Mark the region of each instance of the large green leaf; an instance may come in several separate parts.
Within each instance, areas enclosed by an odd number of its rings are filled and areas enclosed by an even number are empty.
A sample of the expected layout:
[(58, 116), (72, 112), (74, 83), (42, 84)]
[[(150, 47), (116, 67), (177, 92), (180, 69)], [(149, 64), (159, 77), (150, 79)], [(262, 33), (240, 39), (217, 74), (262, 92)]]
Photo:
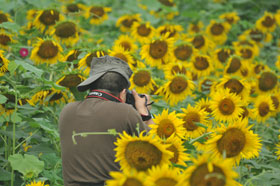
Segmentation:
[(2, 104), (6, 102), (7, 101), (7, 97), (4, 96), (0, 94), (0, 104)]
[(9, 156), (8, 161), (10, 162), (11, 166), (13, 169), (18, 171), (21, 173), (22, 173), (25, 178), (30, 178), (37, 177), (39, 173), (40, 173), (43, 171), (44, 167), (44, 162), (39, 160), (36, 156), (26, 154), (23, 156), (20, 154), (16, 154)]
[(0, 181), (9, 181), (11, 178), (11, 173), (7, 171), (2, 168), (0, 168)]
[(26, 70), (32, 72), (39, 77), (41, 77), (41, 76), (43, 73), (44, 72), (40, 69), (24, 61), (16, 60), (15, 59), (15, 63), (18, 65), (19, 65)]

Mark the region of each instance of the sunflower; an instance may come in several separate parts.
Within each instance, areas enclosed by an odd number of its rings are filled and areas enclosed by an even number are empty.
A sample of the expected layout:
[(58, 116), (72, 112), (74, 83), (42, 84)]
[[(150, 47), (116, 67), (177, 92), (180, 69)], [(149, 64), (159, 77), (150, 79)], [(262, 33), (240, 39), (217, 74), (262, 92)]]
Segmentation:
[(155, 28), (152, 26), (151, 26), (149, 22), (139, 22), (135, 21), (132, 26), (131, 31), (131, 35), (138, 41), (143, 44), (143, 43), (147, 42), (151, 39), (152, 39), (155, 33)]
[(111, 51), (109, 51), (109, 55), (112, 56), (117, 57), (124, 61), (132, 68), (133, 68), (133, 64), (135, 64), (135, 61), (134, 61), (132, 56), (131, 53), (121, 46), (119, 45), (115, 45), (113, 46)]
[(255, 41), (256, 44), (260, 47), (264, 46), (263, 45), (263, 41), (264, 42), (268, 43), (271, 42), (272, 38), (272, 34), (270, 33), (266, 33), (256, 28), (252, 28), (247, 30), (240, 36), (238, 37), (240, 38), (245, 37), (243, 38), (248, 38), (254, 41)]
[(214, 60), (212, 61), (216, 62), (214, 64), (216, 68), (222, 68), (222, 70), (227, 63), (228, 58), (232, 55), (234, 54), (234, 50), (228, 47), (220, 47), (222, 48), (218, 48), (214, 51), (213, 56)]
[(264, 17), (262, 17), (256, 21), (256, 28), (257, 28), (265, 33), (268, 32), (272, 32), (276, 29), (277, 25), (275, 17), (273, 14), (266, 11), (265, 12), (263, 16)]
[(190, 59), (194, 53), (198, 53), (198, 50), (195, 48), (194, 47), (191, 43), (187, 42), (182, 42), (184, 43), (177, 44), (174, 46), (173, 53), (175, 59), (181, 62), (184, 62)]
[(182, 108), (183, 113), (179, 113), (178, 116), (184, 121), (183, 126), (184, 127), (186, 132), (185, 135), (186, 137), (191, 138), (196, 138), (200, 136), (204, 133), (206, 129), (203, 127), (197, 124), (198, 123), (204, 125), (206, 128), (209, 124), (208, 120), (207, 122), (208, 116), (207, 118), (208, 113), (203, 109), (201, 109), (197, 107), (193, 107), (190, 105), (188, 105), (187, 108), (188, 109)]
[(41, 90), (35, 93), (30, 100), (27, 100), (30, 105), (35, 106), (38, 102), (41, 105), (43, 105), (45, 101), (46, 98), (48, 98), (46, 97), (50, 95), (51, 91), (50, 89), (45, 89), (47, 90)]
[(204, 25), (202, 21), (198, 21), (196, 22), (190, 23), (188, 26), (188, 33), (191, 34), (196, 34), (202, 32)]
[(241, 56), (244, 61), (248, 61), (249, 62), (253, 61), (255, 57), (259, 55), (259, 49), (248, 45), (239, 45), (241, 46), (235, 47), (236, 53), (236, 55)]
[(213, 65), (212, 59), (207, 55), (199, 54), (194, 54), (191, 59), (190, 61), (191, 67), (190, 67), (192, 72), (196, 74), (198, 78), (203, 77), (210, 75), (210, 73), (214, 70)]
[(216, 77), (212, 76), (206, 76), (201, 78), (200, 78), (198, 82), (199, 82), (198, 89), (199, 91), (205, 93), (203, 94), (208, 94), (210, 93), (212, 88), (213, 88), (213, 86), (216, 82), (217, 81)]
[(92, 6), (88, 8), (85, 15), (86, 18), (90, 18), (90, 23), (92, 24), (96, 24), (96, 25), (100, 24), (106, 20), (108, 19), (108, 17), (107, 13), (110, 12), (111, 12), (112, 9), (108, 7), (96, 6)]
[(233, 123), (229, 123), (228, 126), (224, 125), (220, 127), (215, 129), (216, 133), (212, 134), (211, 138), (207, 142), (207, 146), (208, 151), (212, 153), (213, 157), (223, 157), (224, 155), (234, 163), (238, 165), (241, 159), (249, 159), (257, 157), (261, 148), (260, 138), (256, 133), (255, 135), (251, 129), (252, 125), (248, 126), (247, 120), (238, 120)]
[(192, 37), (187, 39), (187, 41), (188, 41), (193, 44), (194, 47), (203, 53), (206, 53), (212, 51), (212, 50), (215, 46), (214, 42), (208, 38), (205, 34), (200, 33), (198, 34), (197, 34)]
[(275, 110), (275, 108), (272, 99), (267, 95), (259, 95), (256, 99), (254, 103), (254, 108), (252, 110), (253, 115), (255, 120), (256, 118), (257, 122), (264, 122), (272, 115)]
[(219, 158), (212, 158), (209, 154), (205, 154), (201, 156), (198, 156), (198, 158), (193, 158), (192, 160), (194, 164), (186, 169), (185, 174), (185, 181), (186, 181), (184, 185), (189, 186), (204, 186), (208, 185), (215, 186), (242, 186), (238, 183), (234, 179), (238, 177), (238, 174), (232, 170), (232, 165), (231, 161), (225, 159)]
[(2, 50), (0, 50), (0, 73), (4, 73), (8, 71), (8, 68), (9, 60), (5, 58), (3, 53), (5, 52)]
[(224, 19), (226, 22), (230, 24), (230, 25), (235, 24), (240, 20), (240, 18), (237, 14), (236, 12), (228, 12), (226, 13), (225, 13), (219, 16), (220, 19)]
[(158, 0), (161, 4), (169, 7), (175, 6), (174, 0)]
[(66, 74), (61, 77), (56, 83), (57, 84), (61, 86), (63, 86), (67, 88), (70, 88), (77, 87), (77, 85), (84, 81), (85, 79), (86, 81), (86, 77), (83, 75), (79, 73), (77, 73), (71, 72), (73, 73)]
[(69, 66), (71, 63), (74, 63), (74, 68), (77, 68), (78, 66), (78, 64), (74, 62), (76, 61), (74, 60), (78, 60), (79, 55), (83, 52), (78, 49), (74, 49), (70, 51), (69, 51), (67, 55), (65, 56), (63, 61), (69, 62)]
[(275, 93), (271, 95), (270, 96), (271, 99), (275, 110), (274, 111), (273, 115), (276, 115), (280, 110), (280, 93), (278, 92)]
[(158, 89), (156, 93), (157, 95), (157, 93), (164, 96), (165, 101), (167, 101), (171, 106), (176, 105), (179, 101), (183, 101), (188, 95), (192, 95), (192, 91), (194, 88), (195, 87), (193, 81), (189, 80), (186, 75), (182, 74), (176, 74), (170, 77), (166, 77), (168, 78), (168, 82)]
[(4, 12), (0, 10), (0, 24), (4, 22), (13, 22), (13, 20), (11, 19), (9, 14), (5, 13)]
[(77, 26), (76, 23), (75, 23), (71, 21), (64, 21), (56, 24), (54, 28), (51, 32), (50, 35), (52, 35), (56, 40), (61, 42), (61, 43), (66, 45), (69, 46), (75, 45), (78, 42), (79, 38), (78, 33), (79, 31)]
[(157, 30), (156, 30), (159, 35), (163, 36), (168, 35), (168, 38), (172, 37), (173, 38), (178, 38), (179, 36), (179, 34), (182, 30), (183, 32), (183, 29), (181, 25), (176, 25), (168, 24), (164, 24), (166, 25), (162, 25), (157, 28)]
[(56, 61), (61, 61), (63, 60), (62, 51), (63, 50), (61, 46), (56, 42), (50, 39), (43, 39), (39, 38), (38, 40), (39, 40), (35, 45), (31, 53), (30, 59), (34, 61), (36, 65), (37, 64), (44, 64), (42, 63), (53, 64), (58, 62)]
[(120, 46), (124, 48), (124, 50), (130, 52), (130, 53), (134, 53), (137, 49), (138, 47), (135, 43), (134, 39), (133, 39), (128, 35), (120, 35), (118, 39), (114, 41), (114, 45), (116, 46)]
[(236, 95), (235, 93), (231, 93), (230, 91), (231, 90), (227, 88), (225, 89), (217, 89), (217, 91), (213, 93), (212, 98), (212, 100), (210, 102), (210, 108), (213, 112), (212, 113), (216, 120), (219, 121), (226, 121), (230, 122), (236, 120), (241, 115), (243, 110), (242, 109), (243, 103), (240, 96)]
[(195, 102), (195, 107), (201, 110), (203, 110), (207, 112), (207, 115), (211, 115), (212, 113), (212, 109), (210, 107), (210, 102), (207, 96), (206, 98), (202, 98)]
[(147, 185), (146, 185), (144, 180), (146, 179), (147, 175), (143, 172), (139, 172), (134, 169), (130, 169), (132, 170), (126, 170), (122, 172), (110, 172), (110, 177), (111, 175), (112, 179), (106, 181), (106, 185), (109, 186), (149, 186)]
[(255, 60), (254, 63), (253, 65), (252, 63), (253, 72), (254, 76), (258, 77), (260, 74), (268, 70), (268, 66), (261, 61), (259, 61)]
[(153, 120), (155, 124), (154, 125), (150, 125), (151, 129), (149, 133), (152, 135), (155, 135), (161, 138), (167, 138), (167, 139), (173, 134), (180, 137), (183, 137), (185, 132), (183, 126), (182, 127), (183, 121), (184, 120), (179, 119), (174, 111), (170, 113), (168, 113), (168, 109), (166, 110), (164, 109), (161, 114), (155, 116), (155, 117)]
[(216, 45), (220, 45), (224, 44), (227, 39), (227, 34), (229, 31), (231, 27), (229, 23), (225, 22), (219, 22), (212, 20), (211, 21), (209, 25), (208, 25), (206, 29), (206, 33), (212, 41), (214, 41)]
[(49, 186), (49, 184), (47, 184), (45, 185), (44, 182), (40, 181), (36, 182), (37, 181), (33, 181), (29, 184), (28, 184), (24, 186)]
[(277, 74), (271, 71), (264, 71), (260, 73), (257, 78), (257, 92), (261, 94), (264, 93), (269, 93), (273, 92), (277, 89), (278, 85), (278, 78)]
[(69, 99), (68, 95), (64, 92), (66, 91), (59, 90), (52, 88), (50, 91), (49, 96), (48, 94), (48, 98), (46, 98), (46, 105), (50, 104), (51, 105), (63, 103), (67, 103)]
[(62, 7), (64, 13), (66, 14), (70, 14), (79, 13), (85, 10), (86, 8), (86, 6), (80, 3), (69, 3)]
[(171, 38), (167, 38), (167, 35), (161, 37), (159, 37), (152, 40), (150, 42), (143, 45), (140, 52), (141, 58), (145, 60), (147, 64), (148, 64), (154, 67), (156, 66), (160, 68), (162, 64), (166, 64), (169, 60), (171, 56), (171, 52), (173, 49), (173, 41), (175, 41)]
[(142, 21), (140, 17), (140, 14), (135, 14), (133, 15), (125, 15), (121, 17), (117, 20), (116, 25), (116, 26), (121, 28), (119, 29), (123, 32), (130, 32), (132, 28), (132, 25), (136, 22), (140, 22)]
[(0, 29), (0, 49), (7, 49), (5, 50), (9, 49), (9, 44), (15, 41), (12, 39), (12, 35), (8, 33), (3, 29)]
[(82, 70), (83, 70), (86, 75), (89, 75), (91, 64), (91, 60), (92, 62), (93, 57), (100, 57), (105, 55), (109, 55), (108, 54), (105, 50), (100, 49), (102, 50), (95, 50), (89, 53), (78, 62), (78, 68)]
[(230, 91), (230, 93), (234, 93), (239, 96), (240, 96), (243, 102), (245, 101), (245, 102), (247, 101), (250, 94), (250, 84), (246, 82), (246, 80), (245, 79), (241, 79), (237, 77), (225, 76), (219, 81), (221, 81), (217, 86), (218, 89), (227, 89), (227, 87)]
[(156, 84), (154, 80), (152, 79), (152, 75), (151, 71), (147, 68), (145, 66), (142, 62), (143, 66), (142, 68), (139, 64), (138, 62), (137, 68), (134, 71), (131, 77), (130, 78), (131, 85), (130, 89), (134, 89), (139, 93), (147, 93), (151, 91)]
[(178, 186), (183, 185), (184, 178), (181, 175), (180, 171), (176, 168), (169, 167), (168, 165), (167, 165), (160, 166), (155, 166), (151, 168), (148, 172), (148, 174), (146, 180), (146, 184), (150, 186)]
[(153, 167), (158, 165), (160, 166), (169, 163), (169, 159), (172, 157), (173, 153), (167, 150), (170, 145), (161, 144), (159, 140), (151, 135), (144, 136), (142, 131), (139, 137), (135, 136), (130, 136), (125, 132), (119, 137), (115, 143), (116, 147), (114, 150), (116, 151), (116, 158), (115, 162), (120, 162), (121, 170), (129, 170), (134, 168), (138, 171), (145, 171)]
[(245, 63), (241, 57), (236, 55), (233, 55), (229, 57), (227, 61), (226, 66), (224, 69), (224, 74), (231, 75), (239, 75), (240, 70), (244, 64)]
[(37, 15), (35, 18), (34, 22), (34, 26), (42, 32), (44, 32), (49, 33), (50, 29), (52, 29), (56, 23), (56, 22), (61, 21), (64, 19), (64, 18), (61, 13), (56, 10), (52, 9), (47, 9), (45, 10), (38, 10)]
[(166, 77), (168, 77), (172, 76), (176, 74), (184, 74), (188, 76), (189, 78), (190, 76), (190, 74), (188, 69), (189, 67), (189, 65), (185, 63), (178, 62), (174, 63), (170, 62), (171, 63), (166, 64), (163, 68), (165, 76)]

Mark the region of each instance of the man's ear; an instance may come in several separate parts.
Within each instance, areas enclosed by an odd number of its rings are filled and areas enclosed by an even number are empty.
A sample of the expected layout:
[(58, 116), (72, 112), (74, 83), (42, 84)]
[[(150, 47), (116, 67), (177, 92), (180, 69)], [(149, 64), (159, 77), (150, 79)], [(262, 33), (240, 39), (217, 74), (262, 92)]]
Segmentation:
[(122, 101), (124, 104), (126, 101), (126, 89), (123, 89), (120, 93), (119, 97)]

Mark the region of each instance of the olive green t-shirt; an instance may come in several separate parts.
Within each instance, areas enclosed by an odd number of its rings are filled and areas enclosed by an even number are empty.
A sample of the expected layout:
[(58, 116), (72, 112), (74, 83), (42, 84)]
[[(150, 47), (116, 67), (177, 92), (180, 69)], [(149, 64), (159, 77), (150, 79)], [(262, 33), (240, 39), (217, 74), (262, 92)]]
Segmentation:
[(84, 100), (67, 104), (60, 113), (59, 126), (61, 144), (62, 158), (62, 163), (63, 177), (65, 186), (73, 186), (80, 182), (83, 183), (98, 183), (110, 179), (109, 172), (112, 171), (119, 171), (119, 164), (115, 162), (115, 147), (114, 143), (118, 136), (108, 135), (87, 135), (86, 137), (76, 136), (75, 139), (77, 143), (76, 146), (73, 142), (72, 137), (73, 132), (79, 133), (84, 132), (106, 132), (110, 129), (114, 129), (121, 134), (124, 131), (131, 135), (135, 134), (138, 135), (137, 129), (137, 123), (139, 123), (139, 129), (142, 131), (149, 128), (143, 123), (139, 114), (132, 106), (128, 104), (104, 100), (99, 98), (89, 98)]

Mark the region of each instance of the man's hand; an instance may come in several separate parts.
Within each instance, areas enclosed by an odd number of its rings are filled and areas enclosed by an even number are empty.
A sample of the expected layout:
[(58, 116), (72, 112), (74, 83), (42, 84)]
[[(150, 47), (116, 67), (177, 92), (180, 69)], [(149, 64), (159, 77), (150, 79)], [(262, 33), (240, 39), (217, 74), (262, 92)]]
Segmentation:
[[(137, 111), (142, 115), (148, 115), (149, 113), (147, 109), (146, 103), (150, 103), (149, 102), (150, 100), (150, 96), (149, 96), (145, 94), (146, 98), (144, 97), (140, 97), (136, 91), (134, 90), (132, 90), (132, 93), (134, 97), (135, 101), (135, 106)], [(147, 98), (147, 102), (146, 101)]]

